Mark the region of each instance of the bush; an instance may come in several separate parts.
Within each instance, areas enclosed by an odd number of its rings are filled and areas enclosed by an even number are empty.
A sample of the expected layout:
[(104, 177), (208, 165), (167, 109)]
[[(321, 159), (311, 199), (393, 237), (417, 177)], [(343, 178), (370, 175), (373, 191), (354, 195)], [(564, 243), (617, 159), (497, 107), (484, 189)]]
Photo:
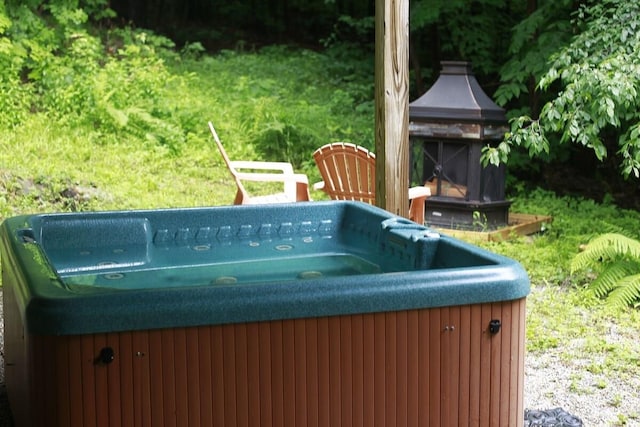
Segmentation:
[[(15, 5), (0, 10), (0, 56), (0, 88), (4, 89), (0, 98), (5, 124), (14, 126), (34, 112), (45, 113), (58, 122), (71, 126), (88, 124), (104, 132), (118, 132), (124, 135), (133, 135), (142, 141), (150, 141), (168, 146), (171, 151), (177, 151), (186, 138), (179, 124), (172, 119), (172, 111), (162, 100), (168, 84), (172, 78), (157, 50), (173, 48), (171, 41), (150, 32), (116, 28), (100, 33), (88, 23), (89, 18), (84, 11), (64, 2), (35, 4)], [(99, 16), (112, 16), (103, 7), (107, 2), (96, 0), (87, 6)]]
[(607, 297), (608, 302), (613, 305), (625, 305), (640, 307), (640, 262), (640, 241), (618, 233), (607, 233), (592, 239), (582, 252), (573, 258), (571, 265), (571, 271), (590, 269), (597, 271), (597, 278), (591, 282), (588, 287), (597, 297)]

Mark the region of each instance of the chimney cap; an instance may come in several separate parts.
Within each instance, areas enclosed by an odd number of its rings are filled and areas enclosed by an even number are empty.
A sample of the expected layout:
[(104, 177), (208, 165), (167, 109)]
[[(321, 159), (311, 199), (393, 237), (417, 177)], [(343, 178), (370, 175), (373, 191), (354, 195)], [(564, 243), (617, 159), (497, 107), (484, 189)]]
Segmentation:
[(472, 71), (471, 63), (466, 61), (441, 61), (442, 70), (439, 77), (432, 87), (418, 99), (409, 104), (409, 114), (410, 120), (422, 122), (439, 121), (457, 121), (479, 123), (487, 122), (505, 124), (507, 121), (504, 109), (495, 104), (483, 90), (477, 81)]

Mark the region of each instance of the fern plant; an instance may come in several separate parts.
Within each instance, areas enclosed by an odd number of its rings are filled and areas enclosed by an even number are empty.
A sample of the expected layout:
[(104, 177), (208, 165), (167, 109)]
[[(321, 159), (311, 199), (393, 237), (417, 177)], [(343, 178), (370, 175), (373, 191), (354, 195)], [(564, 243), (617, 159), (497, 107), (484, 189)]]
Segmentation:
[(606, 233), (591, 240), (582, 252), (575, 256), (571, 263), (571, 273), (584, 269), (591, 269), (599, 273), (596, 279), (589, 285), (589, 289), (594, 292), (597, 297), (607, 297), (607, 302), (613, 305), (640, 307), (640, 241), (631, 238), (618, 233)]

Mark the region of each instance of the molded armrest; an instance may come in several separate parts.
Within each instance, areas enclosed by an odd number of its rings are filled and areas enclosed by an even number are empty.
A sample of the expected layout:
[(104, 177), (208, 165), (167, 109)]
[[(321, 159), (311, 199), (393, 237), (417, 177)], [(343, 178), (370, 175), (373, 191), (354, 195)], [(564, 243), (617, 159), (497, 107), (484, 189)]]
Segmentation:
[(429, 188), (424, 186), (415, 186), (417, 187), (413, 187), (409, 188), (409, 199), (411, 200), (415, 199), (419, 197), (428, 197), (432, 194)]
[[(259, 182), (282, 182), (284, 185), (284, 193), (293, 201), (306, 201), (310, 200), (308, 189), (308, 177), (304, 174), (299, 174), (295, 173), (291, 164), (286, 162), (245, 161), (230, 161), (231, 165), (236, 169), (238, 179)], [(246, 172), (240, 170), (251, 170)], [(255, 172), (257, 171), (266, 171), (264, 172)]]
[(409, 213), (409, 219), (419, 224), (424, 225), (424, 221), (425, 207), (426, 198), (430, 196), (431, 192), (428, 187), (420, 186), (415, 187), (411, 187), (409, 190), (409, 198), (410, 202)]
[(319, 191), (324, 191), (325, 184), (324, 181), (321, 181), (313, 184), (313, 189)]

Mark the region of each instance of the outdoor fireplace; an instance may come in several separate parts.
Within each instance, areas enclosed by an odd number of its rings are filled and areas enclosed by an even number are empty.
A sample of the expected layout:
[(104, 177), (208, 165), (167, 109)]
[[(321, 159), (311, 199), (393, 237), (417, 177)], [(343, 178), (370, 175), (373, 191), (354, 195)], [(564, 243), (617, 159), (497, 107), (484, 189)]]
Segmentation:
[(483, 167), (481, 163), (482, 147), (487, 144), (494, 144), (501, 141), (507, 129), (507, 122), (504, 110), (496, 105), (484, 92), (473, 75), (470, 62), (443, 61), (441, 73), (434, 85), (423, 96), (409, 104), (409, 130), (411, 149), (411, 182), (430, 187), (432, 196), (426, 202), (425, 220), (429, 225), (449, 228), (472, 229), (497, 228), (507, 224), (510, 202), (505, 199), (505, 170), (503, 165)]

